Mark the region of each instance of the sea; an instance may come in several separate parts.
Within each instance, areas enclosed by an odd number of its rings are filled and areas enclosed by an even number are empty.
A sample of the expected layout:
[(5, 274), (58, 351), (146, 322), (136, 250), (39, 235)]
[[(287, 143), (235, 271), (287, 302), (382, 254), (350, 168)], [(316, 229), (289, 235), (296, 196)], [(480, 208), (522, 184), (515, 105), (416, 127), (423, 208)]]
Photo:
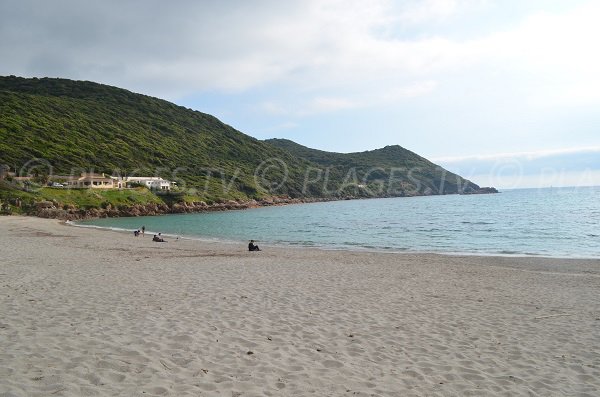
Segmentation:
[(169, 238), (182, 238), (219, 240), (246, 244), (251, 238), (264, 246), (272, 245), (297, 246), (363, 251), (412, 252), (455, 254), (557, 257), (574, 258), (600, 258), (600, 187), (571, 187), (504, 190), (497, 194), (473, 195), (454, 195), (350, 200), (290, 205), (231, 211), (129, 218), (108, 218), (77, 222), (78, 225), (132, 231), (145, 226), (147, 233), (161, 233)]

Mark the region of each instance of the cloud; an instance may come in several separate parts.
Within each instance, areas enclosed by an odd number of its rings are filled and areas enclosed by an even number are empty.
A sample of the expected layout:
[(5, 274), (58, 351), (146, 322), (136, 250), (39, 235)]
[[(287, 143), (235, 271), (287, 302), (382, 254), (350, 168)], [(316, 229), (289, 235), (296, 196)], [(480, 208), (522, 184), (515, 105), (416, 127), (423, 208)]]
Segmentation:
[(589, 147), (569, 148), (535, 151), (491, 154), (481, 155), (447, 157), (441, 157), (431, 160), (436, 162), (453, 163), (458, 163), (470, 161), (494, 161), (506, 159), (516, 159), (533, 160), (548, 157), (552, 157), (564, 155), (587, 153), (596, 153), (600, 154), (600, 146), (593, 146)]
[(302, 116), (346, 110), (360, 107), (360, 104), (349, 99), (341, 97), (316, 97), (302, 103), (290, 104), (289, 102), (286, 107), (282, 104), (269, 101), (262, 103), (258, 108), (273, 115), (288, 116)]
[[(304, 103), (298, 104), (288, 98), (289, 106), (301, 108), (300, 115), (377, 105), (432, 93), (434, 87), (456, 77), (457, 73), (474, 74), (483, 87), (509, 75), (488, 77), (475, 70), (500, 70), (497, 65), (513, 73), (522, 73), (533, 80), (532, 86), (520, 88), (515, 80), (511, 89), (521, 90), (532, 105), (559, 105), (566, 102), (593, 103), (600, 101), (600, 84), (595, 74), (600, 67), (600, 56), (595, 48), (600, 26), (596, 22), (600, 12), (600, 4), (590, 2), (563, 15), (537, 13), (512, 29), (482, 36), (459, 39), (437, 35), (404, 37), (394, 34), (398, 27), (450, 20), (482, 0), (428, 0), (397, 3), (383, 0), (363, 1), (317, 1), (201, 2), (183, 0), (179, 2), (106, 0), (101, 2), (5, 0), (0, 5), (0, 74), (47, 75), (99, 81), (174, 100), (199, 92), (240, 92), (274, 86), (297, 93)], [(272, 103), (285, 100), (275, 94)]]
[(269, 101), (262, 102), (258, 107), (261, 110), (274, 115), (294, 116), (299, 117), (318, 114), (362, 108), (363, 109), (395, 103), (401, 100), (426, 95), (434, 91), (437, 85), (436, 81), (419, 81), (404, 87), (396, 87), (384, 91), (373, 93), (361, 91), (360, 93), (346, 97), (330, 97), (318, 96), (313, 98), (297, 100), (287, 106), (279, 102)]
[(278, 124), (266, 129), (267, 132), (278, 132), (286, 130), (294, 129), (298, 127), (298, 124), (294, 122), (290, 121), (287, 121), (282, 123)]
[[(137, 2), (106, 1), (94, 3), (72, 1), (36, 2), (29, 0), (8, 0), (0, 4), (1, 41), (0, 54), (3, 60), (0, 72), (33, 75), (52, 75), (95, 80), (120, 84), (127, 87), (146, 87), (145, 91), (180, 96), (199, 90), (241, 91), (279, 82), (306, 89), (334, 92), (340, 87), (351, 86), (372, 92), (380, 88), (413, 83), (413, 76), (430, 70), (434, 63), (444, 63), (456, 49), (453, 43), (438, 39), (411, 41), (402, 41), (377, 33), (392, 28), (399, 20), (393, 17), (392, 3), (383, 0), (363, 1), (308, 1), (286, 2), (264, 1), (252, 5), (247, 3), (182, 1), (176, 4), (155, 1)], [(412, 2), (401, 10), (400, 19), (422, 19), (429, 13), (436, 15), (449, 12), (455, 1)]]
[(404, 7), (401, 8), (398, 18), (400, 21), (417, 24), (433, 20), (436, 21), (448, 18), (456, 12), (459, 4), (457, 0), (424, 0), (420, 1), (411, 1), (404, 3)]
[(489, 155), (446, 158), (439, 158), (432, 161), (448, 169), (480, 184), (505, 188), (556, 186), (588, 186), (600, 184), (600, 147), (584, 147), (530, 152), (508, 153)]
[(468, 175), (468, 179), (482, 186), (492, 186), (502, 190), (506, 189), (529, 188), (566, 187), (600, 186), (600, 171), (588, 169), (583, 171), (543, 170), (535, 174), (522, 174), (516, 173), (512, 174), (492, 173), (473, 175)]
[(595, 50), (600, 32), (600, 26), (597, 22), (600, 15), (600, 3), (592, 1), (563, 14), (537, 13), (528, 18), (519, 26), (512, 30), (497, 33), (470, 43), (468, 52), (473, 53), (474, 57), (489, 62), (507, 62), (507, 68), (525, 73), (529, 79), (528, 88), (525, 92), (530, 106), (578, 106), (600, 102), (600, 81), (597, 77), (597, 72), (600, 68), (600, 53)]
[(358, 107), (358, 103), (346, 98), (322, 97), (318, 97), (313, 99), (309, 105), (308, 109), (304, 110), (304, 112), (312, 113), (319, 112), (325, 112), (336, 111), (344, 109), (350, 109)]

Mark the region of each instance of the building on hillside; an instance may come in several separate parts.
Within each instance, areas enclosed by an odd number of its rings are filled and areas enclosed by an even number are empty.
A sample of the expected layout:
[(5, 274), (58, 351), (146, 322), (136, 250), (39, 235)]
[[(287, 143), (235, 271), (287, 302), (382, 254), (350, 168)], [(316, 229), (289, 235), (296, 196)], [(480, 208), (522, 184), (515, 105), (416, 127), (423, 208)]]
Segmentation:
[(103, 173), (102, 174), (90, 173), (81, 173), (80, 176), (55, 176), (51, 179), (58, 180), (64, 179), (63, 185), (66, 187), (77, 188), (85, 188), (106, 189), (110, 189), (115, 188), (115, 181), (111, 177), (107, 176)]
[(114, 188), (122, 189), (127, 188), (126, 179), (120, 176), (111, 176), (109, 177), (113, 180), (114, 186)]
[(119, 189), (128, 188), (135, 184), (143, 185), (153, 190), (168, 191), (177, 184), (159, 177), (131, 177), (109, 176), (104, 174), (90, 173), (81, 173), (80, 176), (66, 175), (55, 175), (50, 177), (50, 180), (59, 183), (65, 187), (74, 188), (114, 189)]
[(126, 177), (124, 179), (127, 185), (130, 186), (133, 184), (139, 184), (144, 185), (150, 189), (155, 190), (159, 190), (168, 191), (177, 184), (171, 181), (166, 180), (160, 177)]
[(31, 175), (22, 176), (18, 176), (15, 172), (10, 172), (10, 171), (5, 173), (3, 178), (0, 178), (1, 179), (11, 178), (13, 181), (18, 182), (27, 182), (32, 181), (34, 177)]

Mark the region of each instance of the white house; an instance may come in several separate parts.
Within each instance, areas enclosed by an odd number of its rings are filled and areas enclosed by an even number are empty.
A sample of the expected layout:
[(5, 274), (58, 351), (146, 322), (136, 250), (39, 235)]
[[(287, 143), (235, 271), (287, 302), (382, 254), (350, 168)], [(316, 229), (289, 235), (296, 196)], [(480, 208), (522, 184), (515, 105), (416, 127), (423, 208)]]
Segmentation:
[(160, 190), (164, 190), (168, 191), (177, 183), (162, 179), (161, 177), (126, 177), (124, 179), (127, 184), (137, 183), (138, 184), (142, 184), (146, 185), (149, 189)]

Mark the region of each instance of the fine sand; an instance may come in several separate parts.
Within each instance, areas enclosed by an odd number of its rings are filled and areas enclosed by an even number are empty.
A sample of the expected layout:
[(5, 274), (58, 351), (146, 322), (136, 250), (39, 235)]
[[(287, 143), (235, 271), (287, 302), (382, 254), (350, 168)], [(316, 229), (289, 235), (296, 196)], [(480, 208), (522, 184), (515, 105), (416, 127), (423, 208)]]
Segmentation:
[(245, 245), (190, 241), (152, 242), (150, 236), (136, 238), (131, 234), (65, 226), (56, 221), (21, 217), (0, 217), (0, 396), (460, 396), (600, 396), (600, 260), (577, 260), (369, 253), (267, 247), (261, 252), (247, 253)]

